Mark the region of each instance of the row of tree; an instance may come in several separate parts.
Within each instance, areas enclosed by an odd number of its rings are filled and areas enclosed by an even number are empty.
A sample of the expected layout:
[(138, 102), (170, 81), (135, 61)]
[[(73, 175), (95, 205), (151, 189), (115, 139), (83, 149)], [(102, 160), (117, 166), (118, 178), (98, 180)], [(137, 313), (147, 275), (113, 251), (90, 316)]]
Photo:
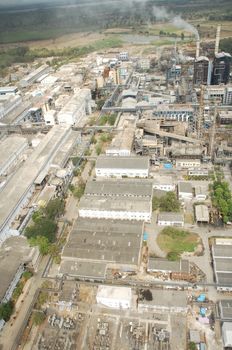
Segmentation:
[(65, 205), (64, 200), (57, 198), (49, 201), (46, 207), (40, 209), (33, 214), (32, 219), (33, 223), (25, 229), (25, 235), (28, 239), (31, 245), (35, 246), (39, 246), (40, 253), (44, 255), (50, 253), (54, 250), (55, 246), (53, 243), (56, 241), (57, 224), (56, 221), (57, 217), (58, 217), (64, 213)]
[(213, 184), (211, 194), (212, 199), (212, 203), (219, 211), (222, 216), (223, 222), (226, 223), (229, 221), (232, 221), (232, 195), (228, 183), (224, 181), (215, 181)]

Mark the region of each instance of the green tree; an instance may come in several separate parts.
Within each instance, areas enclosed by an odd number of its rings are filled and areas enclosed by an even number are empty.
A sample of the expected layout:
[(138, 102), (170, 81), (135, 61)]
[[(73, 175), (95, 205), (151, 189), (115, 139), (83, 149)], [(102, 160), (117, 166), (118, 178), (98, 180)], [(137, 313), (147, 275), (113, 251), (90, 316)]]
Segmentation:
[(46, 255), (50, 253), (50, 245), (48, 238), (47, 238), (43, 236), (37, 236), (35, 237), (31, 237), (29, 240), (30, 245), (33, 246), (38, 246), (39, 248), (39, 250), (42, 255)]
[(8, 302), (0, 304), (0, 319), (3, 319), (6, 323), (9, 320), (14, 310), (14, 305), (12, 301), (8, 301)]
[(152, 199), (152, 210), (154, 211), (158, 209), (159, 207), (160, 202), (159, 197), (158, 199), (155, 195)]
[(44, 210), (46, 217), (50, 219), (54, 219), (59, 216), (63, 214), (65, 209), (65, 205), (64, 200), (60, 199), (61, 198), (57, 198), (49, 201), (45, 209)]
[(178, 212), (180, 209), (180, 203), (177, 198), (175, 192), (167, 192), (164, 196), (160, 198), (160, 209), (161, 211), (174, 212)]
[(34, 224), (30, 226), (25, 229), (25, 235), (28, 239), (32, 238), (36, 238), (38, 236), (43, 236), (47, 238), (49, 242), (54, 242), (56, 237), (57, 224), (52, 220), (45, 217), (41, 217), (38, 221), (38, 218), (37, 220)]
[(182, 31), (181, 36), (181, 37), (182, 42), (185, 38), (185, 35)]
[(189, 342), (188, 347), (189, 350), (197, 350), (196, 344), (193, 342)]

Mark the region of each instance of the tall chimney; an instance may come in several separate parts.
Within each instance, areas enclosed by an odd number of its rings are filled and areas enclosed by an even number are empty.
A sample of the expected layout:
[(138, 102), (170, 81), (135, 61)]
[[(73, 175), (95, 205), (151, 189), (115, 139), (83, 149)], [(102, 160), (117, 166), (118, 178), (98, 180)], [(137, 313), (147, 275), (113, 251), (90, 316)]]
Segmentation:
[(219, 50), (220, 36), (221, 29), (221, 25), (218, 25), (216, 34), (215, 49), (215, 55), (217, 54)]
[(198, 38), (196, 42), (196, 59), (199, 58), (200, 52), (200, 39)]

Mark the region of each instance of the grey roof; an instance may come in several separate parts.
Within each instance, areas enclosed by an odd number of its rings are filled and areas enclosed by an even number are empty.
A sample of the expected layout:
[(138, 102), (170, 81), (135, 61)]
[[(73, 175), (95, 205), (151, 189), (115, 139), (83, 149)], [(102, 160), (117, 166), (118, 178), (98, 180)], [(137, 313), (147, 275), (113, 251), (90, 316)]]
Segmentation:
[(91, 261), (108, 262), (137, 265), (139, 260), (143, 229), (143, 223), (141, 223), (130, 221), (108, 220), (94, 219), (86, 219), (78, 218), (71, 233), (67, 243), (63, 250), (62, 259)]
[(232, 245), (220, 245), (216, 244), (212, 246), (213, 255), (214, 257), (229, 258), (231, 259), (232, 257)]
[(13, 136), (8, 137), (0, 143), (0, 169), (5, 166), (5, 164), (9, 161), (11, 157), (14, 157), (14, 154), (21, 148), (25, 145), (25, 146), (28, 144), (27, 139), (21, 136), (11, 135)]
[(179, 192), (188, 193), (192, 193), (192, 184), (189, 182), (179, 182), (178, 184), (178, 188)]
[(145, 170), (149, 169), (149, 157), (125, 156), (127, 157), (115, 156), (114, 157), (108, 156), (100, 156), (97, 158), (96, 165), (96, 170), (97, 168), (108, 169), (143, 169)]
[(108, 196), (112, 197), (117, 196), (144, 197), (144, 196), (148, 197), (152, 197), (152, 183), (148, 182), (145, 180), (141, 181), (133, 180), (128, 181), (120, 180), (108, 180), (104, 181), (88, 181), (86, 185), (85, 192), (86, 195), (91, 195)]
[(19, 204), (32, 186), (35, 180), (38, 175), (46, 170), (47, 171), (51, 161), (54, 156), (61, 145), (63, 139), (70, 131), (68, 127), (54, 126), (48, 134), (44, 138), (39, 145), (31, 155), (24, 163), (23, 166), (18, 169), (9, 180), (5, 186), (1, 191), (1, 197), (4, 198), (4, 201), (0, 201), (0, 232), (7, 222), (13, 215)]
[(166, 271), (172, 273), (170, 272), (185, 273), (189, 273), (190, 271), (190, 267), (189, 262), (188, 260), (170, 261), (166, 260), (168, 259), (156, 258), (149, 258), (148, 262), (148, 266), (147, 269), (151, 271)]
[(216, 280), (218, 284), (225, 285), (229, 285), (227, 286), (232, 287), (232, 273), (219, 272), (217, 273), (216, 274)]
[(160, 212), (158, 216), (158, 221), (163, 221), (180, 222), (184, 222), (184, 217), (182, 213), (174, 212)]
[(96, 262), (86, 261), (78, 260), (80, 261), (68, 260), (62, 260), (60, 267), (60, 273), (74, 277), (86, 278), (103, 279), (105, 278), (107, 264), (103, 262)]
[(144, 212), (146, 213), (151, 211), (151, 200), (146, 198), (141, 198), (139, 197), (131, 199), (126, 197), (122, 199), (117, 197), (114, 198), (110, 197), (103, 198), (102, 196), (91, 196), (85, 195), (80, 199), (79, 206), (79, 210), (88, 210), (107, 211), (111, 210), (112, 211), (122, 212), (126, 211), (135, 212)]
[(22, 264), (31, 261), (31, 253), (33, 249), (29, 245), (25, 237), (20, 236), (16, 237), (12, 237), (6, 240), (2, 246), (0, 250), (0, 303), (16, 273)]
[(195, 211), (196, 221), (199, 222), (207, 222), (208, 224), (209, 220), (209, 211), (207, 206), (205, 205), (196, 205), (195, 207)]
[(190, 330), (190, 341), (196, 343), (200, 343), (200, 332), (196, 330)]
[(186, 308), (187, 306), (187, 296), (186, 292), (182, 291), (178, 291), (158, 290), (152, 290), (151, 293), (152, 291), (153, 300), (151, 301), (147, 301), (145, 300), (139, 301), (139, 304), (151, 305), (170, 308), (173, 307), (181, 307)]
[(215, 257), (214, 262), (215, 271), (220, 272), (231, 272), (232, 274), (232, 261), (230, 259), (224, 258), (216, 258)]
[(219, 301), (219, 304), (220, 316), (222, 320), (232, 320), (232, 300), (228, 299), (230, 300), (223, 300)]
[(132, 97), (132, 95), (135, 99), (138, 93), (138, 90), (137, 89), (135, 90), (130, 89), (126, 89), (122, 91), (122, 98)]

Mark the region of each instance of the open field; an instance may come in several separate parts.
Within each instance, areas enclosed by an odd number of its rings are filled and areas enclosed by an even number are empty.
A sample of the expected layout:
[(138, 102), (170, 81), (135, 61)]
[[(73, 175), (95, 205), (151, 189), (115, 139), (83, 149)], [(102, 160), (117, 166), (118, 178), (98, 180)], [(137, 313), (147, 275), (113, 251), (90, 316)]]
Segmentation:
[(171, 252), (175, 252), (180, 254), (184, 252), (193, 252), (197, 246), (199, 242), (199, 237), (197, 234), (193, 233), (188, 233), (188, 232), (181, 229), (174, 229), (173, 227), (171, 232), (170, 230), (170, 234), (167, 234), (167, 229), (172, 229), (170, 228), (166, 228), (158, 235), (157, 240), (157, 242), (159, 246), (163, 251), (167, 253)]

